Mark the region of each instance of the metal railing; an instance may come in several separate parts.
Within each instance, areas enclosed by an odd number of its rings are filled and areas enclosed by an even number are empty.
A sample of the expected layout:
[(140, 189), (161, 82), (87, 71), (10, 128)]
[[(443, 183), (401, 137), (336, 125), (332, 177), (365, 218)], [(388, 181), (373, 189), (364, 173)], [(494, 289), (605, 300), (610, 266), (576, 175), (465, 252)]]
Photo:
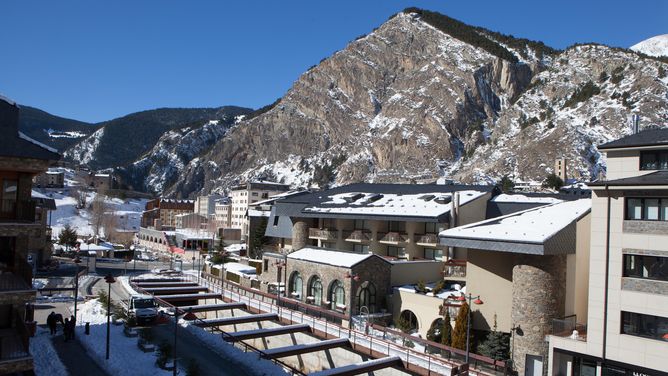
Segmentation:
[[(400, 356), (407, 370), (422, 374), (449, 374), (451, 369), (463, 363), (461, 355), (462, 350), (456, 350), (448, 352), (450, 357), (432, 354), (427, 351), (421, 352), (394, 342), (387, 339), (353, 329), (344, 327), (328, 318), (324, 313), (321, 317), (316, 317), (297, 310), (290, 309), (287, 305), (292, 304), (310, 306), (303, 303), (280, 297), (280, 308), (276, 303), (275, 295), (258, 291), (226, 281), (224, 295), (228, 300), (246, 303), (248, 309), (258, 313), (277, 313), (282, 322), (290, 324), (302, 323), (310, 325), (313, 333), (317, 336), (327, 338), (346, 338), (350, 340), (352, 347), (355, 351), (368, 354), (373, 357)], [(470, 363), (478, 369), (469, 371), (472, 374), (505, 374), (505, 364), (473, 353), (470, 358), (474, 360)], [(213, 291), (220, 291), (220, 280), (210, 275), (202, 279), (202, 283)], [(417, 338), (411, 336), (411, 340), (442, 346), (435, 343)], [(184, 275), (190, 280), (196, 281), (197, 277), (190, 275)], [(329, 312), (347, 320), (346, 316), (331, 311)], [(313, 309), (318, 307), (309, 306)]]
[(2, 199), (0, 202), (0, 221), (9, 222), (25, 222), (32, 223), (36, 221), (35, 210), (35, 202), (31, 200)]
[(332, 229), (328, 229), (310, 228), (309, 231), (309, 238), (325, 240), (337, 240), (338, 238), (338, 230)]

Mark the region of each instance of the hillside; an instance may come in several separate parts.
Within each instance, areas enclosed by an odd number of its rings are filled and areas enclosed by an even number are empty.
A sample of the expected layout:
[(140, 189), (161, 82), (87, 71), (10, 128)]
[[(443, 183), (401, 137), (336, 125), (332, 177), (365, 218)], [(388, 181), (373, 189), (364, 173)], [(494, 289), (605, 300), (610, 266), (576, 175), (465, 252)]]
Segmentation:
[(39, 109), (28, 106), (22, 105), (19, 114), (19, 129), (28, 136), (38, 141), (53, 147), (62, 152), (79, 141), (93, 133), (98, 128), (92, 124), (71, 119), (64, 118), (53, 115)]
[(250, 109), (232, 106), (226, 106), (218, 108), (164, 108), (133, 113), (126, 116), (97, 124), (97, 131), (69, 149), (65, 154), (65, 158), (88, 166), (93, 169), (102, 169), (128, 165), (134, 162), (147, 152), (153, 148), (158, 140), (165, 132), (187, 126), (193, 123), (204, 122), (210, 120), (218, 120), (230, 124), (234, 122), (235, 117), (249, 113)]
[(649, 38), (634, 45), (630, 47), (630, 49), (639, 52), (643, 53), (650, 56), (661, 57), (668, 57), (668, 34), (664, 34)]

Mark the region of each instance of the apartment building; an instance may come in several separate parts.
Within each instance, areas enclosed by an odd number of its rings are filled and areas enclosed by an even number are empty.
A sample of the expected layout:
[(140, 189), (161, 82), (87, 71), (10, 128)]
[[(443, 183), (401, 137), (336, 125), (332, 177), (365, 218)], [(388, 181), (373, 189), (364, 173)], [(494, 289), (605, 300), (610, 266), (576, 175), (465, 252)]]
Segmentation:
[(147, 202), (141, 220), (141, 227), (167, 227), (176, 228), (176, 215), (194, 213), (194, 200), (186, 200), (166, 199), (158, 198)]
[(36, 292), (32, 287), (32, 269), (27, 261), (30, 237), (44, 237), (42, 222), (36, 219), (35, 201), (31, 200), (32, 181), (34, 176), (47, 171), (49, 164), (61, 157), (56, 152), (19, 133), (18, 129), (19, 107), (10, 100), (0, 97), (0, 135), (4, 141), (0, 151), (0, 324), (3, 331), (0, 352), (0, 374), (32, 374), (34, 360), (29, 352), (29, 333), (26, 324), (33, 321), (32, 310), (27, 308), (35, 299)]
[(248, 228), (247, 211), (251, 204), (267, 199), (272, 196), (288, 191), (290, 189), (289, 185), (265, 181), (251, 181), (231, 188), (230, 194), (231, 198), (231, 228), (240, 229), (242, 239), (247, 239), (249, 231)]
[(607, 180), (590, 184), (593, 194), (587, 314), (568, 318), (559, 322), (550, 338), (550, 357), (549, 375), (668, 375), (668, 272), (668, 128), (645, 130), (598, 147), (607, 155)]
[(222, 198), (215, 201), (214, 212), (216, 224), (218, 228), (231, 228), (231, 218), (232, 213), (231, 206), (231, 198)]
[(205, 196), (198, 196), (195, 201), (194, 208), (194, 212), (208, 218), (210, 215), (215, 214), (215, 206), (217, 201), (223, 198), (222, 196), (218, 195), (207, 195)]

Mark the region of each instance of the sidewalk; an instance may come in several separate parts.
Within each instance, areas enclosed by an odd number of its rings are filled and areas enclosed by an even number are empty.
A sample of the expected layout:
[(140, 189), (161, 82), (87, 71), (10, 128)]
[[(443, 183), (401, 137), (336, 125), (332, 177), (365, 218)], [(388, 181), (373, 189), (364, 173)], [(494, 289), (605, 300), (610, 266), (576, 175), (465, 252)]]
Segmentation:
[(108, 375), (105, 371), (98, 366), (93, 359), (89, 357), (82, 345), (77, 340), (65, 342), (64, 341), (61, 329), (58, 335), (52, 337), (51, 340), (58, 356), (67, 369), (69, 375), (74, 376)]

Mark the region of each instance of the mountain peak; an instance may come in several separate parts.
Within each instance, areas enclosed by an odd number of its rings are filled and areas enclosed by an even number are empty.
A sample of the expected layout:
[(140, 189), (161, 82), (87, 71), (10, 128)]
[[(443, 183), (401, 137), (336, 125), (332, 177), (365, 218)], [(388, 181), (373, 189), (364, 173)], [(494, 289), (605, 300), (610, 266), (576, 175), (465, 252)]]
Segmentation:
[(663, 34), (652, 37), (642, 41), (630, 47), (630, 49), (639, 52), (646, 54), (646, 55), (658, 57), (663, 56), (668, 57), (668, 34)]

